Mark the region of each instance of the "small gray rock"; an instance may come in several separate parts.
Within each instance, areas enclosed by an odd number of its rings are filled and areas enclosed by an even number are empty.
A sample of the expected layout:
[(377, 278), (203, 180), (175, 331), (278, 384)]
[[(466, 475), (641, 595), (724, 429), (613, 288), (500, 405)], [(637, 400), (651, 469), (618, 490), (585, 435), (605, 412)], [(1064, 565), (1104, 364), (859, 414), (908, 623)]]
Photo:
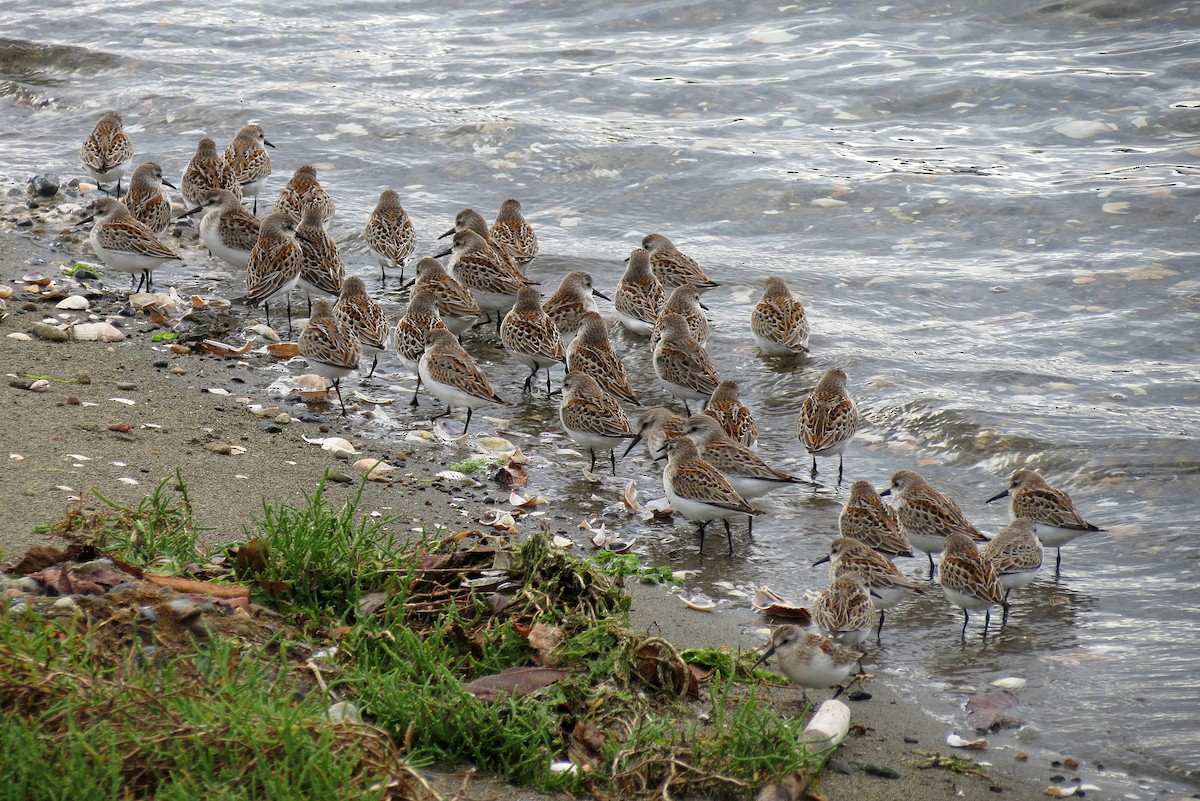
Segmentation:
[(40, 197), (52, 197), (58, 193), (61, 186), (61, 178), (57, 175), (48, 173), (36, 176), (30, 179), (28, 184), (30, 192)]

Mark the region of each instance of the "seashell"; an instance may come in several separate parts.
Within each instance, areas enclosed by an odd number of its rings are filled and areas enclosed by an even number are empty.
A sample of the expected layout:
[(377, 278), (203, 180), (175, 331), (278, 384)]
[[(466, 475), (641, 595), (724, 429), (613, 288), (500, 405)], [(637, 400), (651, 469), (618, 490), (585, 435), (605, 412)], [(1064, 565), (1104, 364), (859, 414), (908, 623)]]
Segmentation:
[(631, 479), (626, 482), (623, 493), (623, 502), (626, 509), (630, 512), (636, 512), (641, 511), (641, 506), (637, 499), (638, 492), (634, 481)]
[(509, 503), (514, 507), (522, 509), (533, 509), (540, 505), (548, 503), (548, 499), (543, 496), (537, 495), (526, 497), (520, 495), (519, 493), (514, 492), (510, 494)]
[(530, 458), (526, 457), (518, 446), (509, 456), (508, 459), (508, 463), (510, 466), (527, 464)]
[(409, 442), (421, 442), (426, 443), (436, 440), (435, 436), (430, 432), (425, 430), (414, 430), (408, 432), (405, 437), (405, 440)]
[(117, 397), (112, 397), (110, 400), (117, 403), (130, 406), (136, 405), (136, 401), (130, 399)]
[(556, 456), (573, 456), (582, 457), (582, 453), (576, 450), (568, 448), (564, 448), (562, 449), (558, 449), (554, 452)]
[(215, 355), (228, 357), (243, 355), (248, 352), (253, 344), (256, 340), (251, 336), (244, 345), (239, 348), (233, 346), (219, 341), (208, 339), (202, 341), (201, 346)]
[(455, 435), (449, 425), (446, 421), (441, 421), (434, 427), (433, 431), (434, 435), (444, 442), (459, 443), (464, 441), (469, 437), (466, 433)]
[(396, 399), (376, 396), (370, 396), (356, 389), (353, 396), (367, 404), (379, 406), (392, 404)]
[(716, 608), (717, 604), (711, 599), (701, 595), (692, 595), (690, 596), (680, 596), (680, 600), (689, 608), (698, 611), (702, 611), (709, 612)]
[(0, 287), (0, 300), (5, 300), (13, 298), (13, 291), (11, 287)]
[(137, 480), (129, 477), (122, 477), (117, 480), (122, 483), (135, 486), (140, 484)]
[(50, 382), (46, 379), (37, 379), (30, 383), (27, 390), (35, 392), (47, 392), (50, 387)]
[(574, 545), (573, 541), (566, 537), (561, 535), (554, 535), (551, 541), (554, 546), (560, 548), (568, 548)]
[(231, 393), (226, 389), (218, 387), (214, 387), (212, 388), (206, 388), (204, 391), (210, 394), (221, 396), (229, 396)]
[(515, 449), (515, 445), (508, 440), (498, 436), (487, 436), (476, 439), (476, 445), (483, 453), (495, 454), (511, 452)]
[(208, 296), (192, 295), (189, 300), (193, 308), (202, 308), (206, 307), (217, 308), (228, 308), (231, 304), (228, 299), (212, 296)]
[(258, 334), (272, 343), (282, 343), (282, 338), (274, 329), (267, 325), (261, 323), (249, 326), (245, 330)]
[(7, 335), (7, 338), (18, 341), (26, 341), (24, 342), (32, 341), (32, 337), (22, 332), (14, 332)]
[(90, 307), (90, 303), (86, 297), (79, 295), (70, 295), (57, 303), (56, 308), (62, 310), (74, 310), (79, 311), (86, 310)]
[(246, 453), (247, 449), (241, 446), (237, 446), (222, 442), (213, 442), (205, 447), (209, 451), (223, 455), (241, 455)]
[(613, 553), (625, 553), (631, 550), (637, 539), (633, 538), (626, 540), (615, 538), (605, 543), (602, 547), (606, 551)]
[(515, 520), (511, 513), (505, 512), (497, 508), (493, 508), (486, 511), (484, 516), (478, 521), (483, 525), (503, 530), (512, 530), (515, 534)]
[(992, 685), (999, 688), (1012, 690), (1020, 688), (1026, 685), (1027, 680), (1023, 678), (1013, 677), (1007, 677), (993, 681)]
[(600, 483), (602, 479), (584, 467), (581, 472), (584, 480), (590, 483)]
[(124, 341), (127, 337), (123, 331), (106, 322), (97, 322), (95, 323), (81, 323), (72, 327), (71, 334), (76, 341), (99, 341), (109, 343)]
[(264, 406), (260, 404), (253, 404), (248, 407), (248, 409), (255, 417), (272, 417), (279, 413), (279, 406)]
[(434, 477), (447, 481), (464, 484), (474, 485), (478, 484), (471, 477), (460, 471), (452, 470), (445, 470), (437, 473)]
[(299, 355), (299, 348), (298, 343), (290, 342), (274, 342), (267, 345), (266, 349), (269, 354), (280, 359), (288, 359), (293, 358)]
[(156, 308), (164, 310), (172, 310), (179, 305), (179, 298), (170, 294), (162, 293), (150, 293), (141, 292), (130, 295), (128, 299), (131, 306), (138, 311), (144, 311), (150, 308)]
[(25, 283), (37, 286), (49, 286), (52, 282), (52, 278), (39, 272), (31, 272), (24, 275), (21, 280)]
[(1060, 787), (1062, 786), (1051, 786), (1043, 789), (1043, 794), (1048, 796), (1061, 798), (1075, 795), (1079, 788), (1076, 786)]
[(343, 438), (338, 437), (310, 438), (304, 435), (303, 440), (311, 444), (318, 444), (324, 450), (337, 454), (357, 455), (360, 452), (355, 450), (353, 444), (349, 441)]
[(669, 521), (673, 515), (674, 511), (666, 498), (659, 498), (646, 503), (643, 508), (642, 520), (646, 522), (654, 522)]
[(988, 746), (988, 741), (985, 739), (979, 739), (971, 741), (966, 740), (955, 733), (951, 733), (947, 738), (946, 743), (951, 747), (975, 750), (985, 750)]
[(776, 617), (808, 621), (811, 616), (807, 608), (783, 598), (768, 587), (764, 586), (758, 589), (751, 601), (752, 607), (761, 614)]
[(355, 462), (353, 466), (356, 471), (364, 473), (367, 480), (373, 481), (390, 482), (393, 480), (392, 474), (397, 472), (398, 468), (389, 464), (382, 460), (373, 458), (363, 458)]

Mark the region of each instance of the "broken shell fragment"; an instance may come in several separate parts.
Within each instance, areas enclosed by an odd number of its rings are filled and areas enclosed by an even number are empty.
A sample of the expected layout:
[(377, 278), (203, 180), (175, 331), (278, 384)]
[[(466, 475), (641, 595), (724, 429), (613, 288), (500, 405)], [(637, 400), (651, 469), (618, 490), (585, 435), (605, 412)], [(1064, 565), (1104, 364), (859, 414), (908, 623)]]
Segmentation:
[(974, 750), (985, 750), (988, 746), (988, 741), (985, 739), (980, 739), (969, 741), (961, 737), (956, 733), (951, 733), (947, 738), (946, 743), (951, 747)]
[(354, 397), (367, 404), (379, 406), (392, 404), (395, 399), (386, 397), (376, 396), (371, 396), (356, 389), (354, 393)]
[(497, 454), (510, 452), (515, 449), (515, 445), (506, 439), (496, 436), (487, 436), (476, 439), (476, 445), (481, 451), (487, 454)]
[(390, 482), (394, 479), (392, 474), (396, 473), (398, 468), (380, 459), (368, 458), (363, 458), (355, 462), (353, 466), (356, 471), (364, 473), (367, 480), (373, 481)]
[(322, 449), (338, 455), (344, 454), (349, 455), (356, 455), (360, 452), (355, 450), (353, 444), (348, 440), (338, 437), (312, 438), (305, 436), (303, 438), (307, 443), (319, 445)]
[(631, 479), (626, 482), (623, 493), (623, 502), (626, 509), (630, 512), (636, 512), (640, 511), (642, 507), (638, 500), (638, 492), (634, 481)]
[(751, 602), (752, 607), (761, 614), (769, 616), (809, 621), (811, 616), (809, 610), (805, 607), (782, 597), (765, 585), (757, 590)]
[(272, 343), (279, 343), (283, 340), (274, 329), (267, 325), (261, 323), (249, 326), (244, 330), (255, 333)]
[(266, 346), (268, 353), (276, 358), (285, 359), (293, 358), (299, 355), (299, 348), (298, 343), (290, 342), (272, 342)]
[(540, 505), (548, 503), (548, 499), (544, 496), (536, 495), (526, 497), (514, 492), (510, 494), (509, 502), (513, 507), (526, 510), (535, 508)]
[(711, 599), (701, 595), (693, 595), (689, 596), (680, 596), (681, 601), (689, 608), (698, 611), (711, 611), (716, 608), (716, 602)]

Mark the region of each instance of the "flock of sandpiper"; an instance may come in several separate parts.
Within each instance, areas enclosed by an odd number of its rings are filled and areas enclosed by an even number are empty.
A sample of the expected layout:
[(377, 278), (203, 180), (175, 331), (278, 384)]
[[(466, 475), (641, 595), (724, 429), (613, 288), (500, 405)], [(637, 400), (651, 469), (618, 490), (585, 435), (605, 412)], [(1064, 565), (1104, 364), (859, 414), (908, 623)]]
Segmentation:
[[(754, 450), (759, 430), (734, 381), (722, 381), (705, 346), (709, 331), (701, 294), (719, 285), (662, 233), (649, 234), (631, 254), (612, 299), (595, 289), (587, 272), (571, 272), (545, 302), (523, 268), (538, 252), (538, 239), (516, 200), (506, 200), (492, 225), (471, 208), (457, 214), (446, 267), (434, 257), (418, 260), (409, 304), (393, 328), (359, 277), (346, 277), (344, 264), (326, 228), (336, 209), (311, 166), (299, 166), (265, 219), (257, 218), (257, 201), (272, 167), (263, 130), (254, 124), (242, 127), (222, 155), (211, 138), (201, 139), (178, 187), (190, 214), (202, 212), (198, 235), (213, 256), (246, 271), (246, 305), (267, 307), (272, 300), (286, 300), (297, 284), (309, 295), (310, 315), (297, 344), (310, 369), (332, 382), (341, 403), (340, 383), (369, 355), (373, 374), (379, 355), (390, 347), (445, 409), (466, 407), (466, 433), (473, 409), (507, 403), (459, 338), (468, 329), (494, 320), (503, 349), (530, 369), (523, 391), (531, 394), (538, 371), (546, 370), (546, 393), (551, 394), (550, 368), (565, 364), (559, 419), (565, 432), (592, 455), (607, 450), (614, 475), (618, 446), (627, 454), (642, 441), (655, 462), (665, 459), (663, 485), (672, 509), (699, 526), (701, 552), (707, 524), (721, 520), (732, 555), (730, 522), (758, 514), (749, 501), (785, 485), (816, 480), (818, 457), (838, 457), (841, 484), (843, 451), (856, 433), (860, 419), (842, 369), (829, 370), (802, 403), (796, 434), (813, 461), (808, 480), (772, 468)], [(813, 632), (786, 625), (776, 630), (770, 646), (786, 676), (804, 687), (828, 687), (843, 681), (863, 654), (856, 647), (882, 628), (883, 613), (921, 585), (897, 569), (891, 559), (923, 550), (948, 599), (964, 611), (963, 637), (972, 611), (985, 611), (985, 635), (993, 605), (1008, 613), (1008, 592), (1031, 582), (1043, 563), (1043, 545), (1057, 548), (1096, 528), (1083, 519), (1066, 493), (1052, 487), (1035, 471), (1024, 469), (992, 501), (1008, 496), (1012, 523), (991, 540), (965, 518), (957, 504), (911, 470), (899, 470), (882, 494), (864, 480), (852, 484), (829, 555), (831, 584), (812, 609)], [(133, 160), (133, 148), (115, 111), (104, 114), (81, 148), (81, 161), (99, 184), (117, 184), (113, 193), (95, 203), (90, 243), (105, 266), (150, 284), (152, 270), (181, 257), (159, 238), (173, 217), (161, 166), (149, 161), (134, 168), (123, 199), (120, 182)], [(688, 417), (660, 407), (643, 410), (634, 425), (620, 404), (639, 402), (594, 297), (611, 300), (621, 326), (649, 339), (657, 382), (682, 403)], [(803, 308), (781, 277), (771, 276), (750, 318), (752, 336), (763, 355), (784, 357), (807, 352), (809, 328)], [(366, 223), (365, 237), (382, 270), (403, 270), (417, 243), (416, 232), (395, 191), (385, 190)], [(705, 402), (702, 413), (693, 415), (688, 401)]]

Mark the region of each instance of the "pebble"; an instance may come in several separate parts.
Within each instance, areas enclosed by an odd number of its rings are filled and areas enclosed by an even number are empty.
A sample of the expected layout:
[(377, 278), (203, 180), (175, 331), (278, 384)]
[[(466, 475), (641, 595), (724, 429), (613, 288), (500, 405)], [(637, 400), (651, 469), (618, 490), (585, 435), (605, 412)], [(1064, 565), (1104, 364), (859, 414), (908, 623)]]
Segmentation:
[(131, 391), (137, 389), (137, 383), (130, 381), (121, 381), (116, 384), (116, 389), (120, 391)]
[(91, 381), (90, 375), (85, 373), (81, 373), (76, 376), (76, 382), (81, 385), (89, 385)]
[(357, 706), (351, 702), (347, 701), (342, 701), (332, 704), (327, 711), (327, 716), (329, 720), (336, 723), (341, 722), (362, 723), (361, 715)]
[(124, 582), (109, 589), (108, 592), (113, 593), (124, 591), (137, 589), (137, 584), (134, 582)]
[(273, 418), (274, 422), (280, 425), (287, 425), (291, 423), (291, 419), (290, 415), (285, 412), (281, 412)]
[(28, 183), (29, 191), (33, 194), (40, 197), (52, 197), (58, 193), (61, 186), (61, 178), (57, 175), (48, 173), (32, 177)]
[(23, 614), (29, 607), (27, 601), (23, 598), (19, 599), (15, 599), (10, 603), (9, 610), (10, 614), (17, 615)]
[(174, 375), (183, 375), (187, 372), (181, 367), (177, 365), (170, 368), (169, 372)]
[(277, 434), (282, 432), (282, 427), (273, 421), (260, 421), (258, 426), (263, 432), (271, 434)]
[(64, 342), (68, 341), (68, 336), (65, 331), (55, 326), (40, 322), (33, 325), (32, 332), (34, 336), (47, 341), (58, 342)]
[(349, 474), (339, 470), (330, 469), (327, 474), (327, 480), (335, 483), (346, 484), (351, 484), (355, 483), (355, 478)]
[(142, 606), (138, 609), (141, 618), (152, 625), (157, 624), (158, 620), (157, 614), (151, 606)]
[(72, 611), (76, 610), (78, 606), (74, 599), (70, 596), (64, 596), (57, 599), (52, 605), (54, 609)]
[(16, 587), (26, 593), (35, 594), (42, 594), (44, 591), (43, 585), (38, 581), (28, 576), (24, 576), (16, 581)]

